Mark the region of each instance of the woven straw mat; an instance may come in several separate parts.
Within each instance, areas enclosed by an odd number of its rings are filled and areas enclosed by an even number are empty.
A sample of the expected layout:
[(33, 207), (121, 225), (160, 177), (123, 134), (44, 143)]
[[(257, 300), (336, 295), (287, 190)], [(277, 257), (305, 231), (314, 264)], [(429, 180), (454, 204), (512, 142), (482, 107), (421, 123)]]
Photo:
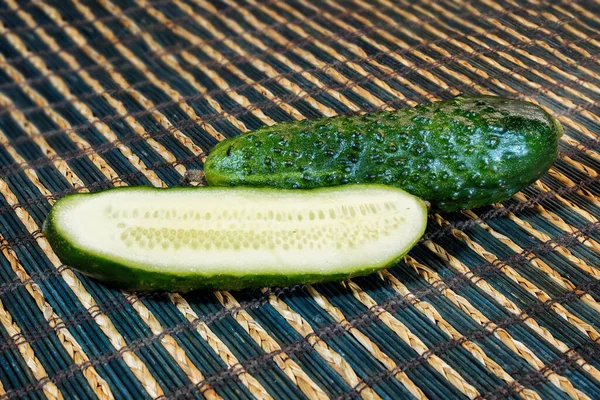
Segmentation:
[[(76, 0), (32, 1), (0, 0), (0, 399), (77, 398), (339, 399), (434, 398), (600, 399), (600, 112), (600, 4), (596, 2), (488, 0), (461, 1), (355, 0), (310, 1), (210, 0)], [(458, 213), (430, 215), (427, 234), (402, 262), (386, 271), (346, 282), (237, 292), (205, 291), (189, 294), (132, 294), (108, 288), (60, 263), (40, 229), (54, 201), (68, 193), (100, 190), (115, 186), (151, 185), (161, 187), (188, 185), (185, 171), (202, 169), (206, 153), (222, 139), (278, 122), (405, 107), (452, 97), (461, 93), (502, 95), (536, 102), (559, 118), (565, 129), (557, 162), (541, 180), (501, 204)]]

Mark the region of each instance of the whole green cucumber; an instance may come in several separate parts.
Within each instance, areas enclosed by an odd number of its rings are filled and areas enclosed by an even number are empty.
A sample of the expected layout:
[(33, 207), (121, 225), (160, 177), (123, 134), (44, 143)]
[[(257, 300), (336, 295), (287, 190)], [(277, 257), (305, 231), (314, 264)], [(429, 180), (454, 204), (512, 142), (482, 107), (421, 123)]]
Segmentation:
[(564, 133), (560, 123), (540, 107), (528, 102), (491, 96), (460, 96), (453, 99), (399, 110), (287, 123), (262, 128), (221, 142), (210, 153), (205, 164), (205, 175), (208, 185), (229, 186), (270, 186), (282, 188), (311, 188), (352, 183), (377, 183), (397, 186), (429, 202), (434, 210), (453, 211), (486, 205), (507, 199), (545, 174), (557, 157), (559, 137)]

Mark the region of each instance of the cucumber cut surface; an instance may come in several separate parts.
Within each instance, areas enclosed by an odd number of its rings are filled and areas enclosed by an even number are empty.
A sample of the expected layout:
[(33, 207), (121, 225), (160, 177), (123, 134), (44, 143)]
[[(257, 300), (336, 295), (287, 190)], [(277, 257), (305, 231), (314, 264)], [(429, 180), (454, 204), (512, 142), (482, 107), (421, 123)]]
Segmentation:
[(142, 187), (113, 189), (95, 194), (79, 194), (67, 196), (54, 205), (44, 225), (44, 231), (61, 260), (84, 273), (123, 288), (137, 290), (187, 291), (200, 288), (231, 289), (277, 285), (301, 284), (340, 279), (366, 274), (394, 263), (418, 241), (425, 229), (427, 210), (421, 200), (397, 188), (375, 185), (349, 185), (347, 186), (308, 190), (284, 190), (261, 188), (225, 188), (211, 187), (159, 189)]

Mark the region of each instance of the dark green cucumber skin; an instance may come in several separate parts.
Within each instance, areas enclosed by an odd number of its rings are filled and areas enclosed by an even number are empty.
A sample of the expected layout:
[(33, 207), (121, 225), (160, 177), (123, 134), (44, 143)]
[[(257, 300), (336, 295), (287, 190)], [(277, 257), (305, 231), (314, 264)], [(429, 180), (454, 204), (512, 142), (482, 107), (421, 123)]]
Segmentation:
[(434, 211), (454, 211), (487, 205), (507, 199), (545, 174), (556, 158), (558, 151), (558, 139), (564, 133), (560, 123), (540, 107), (528, 102), (491, 96), (460, 96), (453, 99), (400, 110), (287, 123), (262, 128), (219, 143), (210, 153), (205, 163), (205, 177), (209, 185), (271, 186), (282, 188), (312, 188), (353, 183), (376, 183), (397, 186), (429, 202)]
[[(425, 226), (413, 243), (408, 246), (405, 252), (390, 260), (347, 273), (308, 274), (304, 273), (288, 274), (237, 274), (204, 275), (200, 272), (188, 273), (172, 271), (153, 271), (131, 263), (125, 264), (96, 253), (92, 253), (68, 240), (58, 227), (56, 214), (59, 207), (69, 201), (76, 201), (86, 196), (94, 196), (90, 193), (68, 195), (59, 200), (50, 211), (43, 225), (43, 231), (53, 250), (63, 263), (72, 267), (84, 274), (116, 288), (129, 291), (144, 292), (159, 291), (184, 293), (201, 289), (234, 290), (279, 286), (301, 285), (332, 281), (340, 281), (358, 276), (363, 276), (396, 264), (418, 241), (425, 231)], [(166, 189), (150, 187), (120, 187), (103, 191), (162, 190), (213, 190), (209, 187), (179, 187)], [(424, 216), (428, 212), (423, 205)], [(228, 266), (223, 266), (222, 270), (226, 271)], [(271, 191), (271, 189), (253, 189)], [(328, 190), (328, 187), (316, 190)]]

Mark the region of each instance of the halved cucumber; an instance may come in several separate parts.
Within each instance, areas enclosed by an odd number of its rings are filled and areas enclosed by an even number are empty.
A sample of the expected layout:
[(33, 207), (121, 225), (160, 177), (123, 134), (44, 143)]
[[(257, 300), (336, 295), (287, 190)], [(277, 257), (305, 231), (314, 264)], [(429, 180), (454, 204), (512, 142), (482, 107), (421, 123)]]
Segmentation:
[(427, 209), (421, 200), (397, 188), (378, 185), (350, 185), (346, 186), (309, 190), (284, 190), (261, 188), (223, 188), (207, 187), (158, 189), (145, 187), (112, 189), (94, 194), (77, 194), (64, 197), (54, 205), (44, 225), (44, 232), (61, 260), (88, 275), (126, 289), (145, 290), (187, 291), (200, 288), (230, 289), (312, 283), (366, 274), (394, 263), (408, 251), (424, 233)]

